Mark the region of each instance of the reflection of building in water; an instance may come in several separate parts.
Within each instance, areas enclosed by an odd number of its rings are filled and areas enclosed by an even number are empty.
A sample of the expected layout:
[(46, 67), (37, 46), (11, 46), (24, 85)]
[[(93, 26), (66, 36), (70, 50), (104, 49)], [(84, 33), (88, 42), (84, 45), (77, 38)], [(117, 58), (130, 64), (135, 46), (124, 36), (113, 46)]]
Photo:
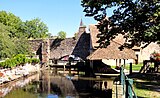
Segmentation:
[(94, 83), (93, 88), (97, 89), (104, 90), (112, 89), (113, 84), (113, 80), (104, 80), (100, 81), (95, 81), (95, 85)]
[[(67, 98), (67, 96), (72, 96), (80, 98), (95, 98), (95, 97), (99, 98), (103, 98), (104, 96), (108, 96), (108, 94), (109, 94), (107, 90), (111, 88), (112, 84), (109, 83), (113, 83), (112, 80), (108, 80), (93, 78), (88, 78), (84, 77), (74, 78), (71, 80), (61, 76), (56, 75), (48, 70), (43, 70), (45, 71), (41, 71), (39, 74), (29, 77), (27, 77), (16, 82), (12, 82), (7, 85), (3, 87), (0, 87), (0, 97), (4, 97), (7, 93), (7, 98), (12, 98), (13, 94), (14, 93), (8, 94), (13, 88), (18, 88), (18, 89), (14, 89), (16, 93), (18, 90), (18, 93), (23, 93), (23, 94), (17, 95), (17, 93), (15, 95), (16, 97), (14, 98), (24, 98), (24, 94), (26, 93), (27, 93), (27, 96), (33, 95), (38, 97), (28, 97), (31, 98), (39, 98), (49, 95), (56, 95), (60, 97), (62, 97), (62, 96)], [(100, 89), (96, 89), (96, 87), (97, 85), (97, 88), (101, 88)], [(8, 97), (8, 95), (10, 96), (12, 97)], [(29, 85), (26, 85), (27, 84)], [(17, 97), (18, 96), (20, 97)]]
[(65, 77), (58, 76), (52, 75), (51, 74), (53, 73), (47, 72), (49, 70), (44, 70), (46, 71), (43, 71), (39, 74), (41, 74), (40, 80), (43, 80), (41, 81), (40, 82), (40, 92), (44, 92), (48, 94), (54, 94), (52, 93), (59, 95), (77, 95), (77, 92), (71, 80), (69, 80)]
[(111, 98), (112, 92), (113, 91), (109, 88), (113, 88), (109, 86), (112, 86), (113, 80), (109, 79), (105, 80), (107, 79), (103, 80), (105, 79), (90, 78), (87, 78), (89, 79), (85, 78), (82, 77), (77, 80), (79, 81), (75, 80), (71, 81), (73, 82), (78, 93), (80, 97), (81, 98), (83, 96), (86, 98)]

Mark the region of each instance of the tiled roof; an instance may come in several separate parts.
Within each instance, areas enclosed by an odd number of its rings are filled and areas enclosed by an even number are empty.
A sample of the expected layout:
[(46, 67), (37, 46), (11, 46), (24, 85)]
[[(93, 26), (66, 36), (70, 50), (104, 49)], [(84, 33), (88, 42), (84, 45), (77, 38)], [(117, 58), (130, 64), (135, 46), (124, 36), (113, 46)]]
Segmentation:
[(76, 40), (72, 38), (67, 38), (63, 40), (54, 39), (56, 40), (51, 40), (50, 43), (50, 58), (54, 58), (58, 59), (62, 57), (67, 55), (71, 55), (71, 54), (73, 50), (76, 45)]
[(97, 25), (92, 24), (88, 26), (90, 27), (89, 28), (91, 39), (91, 44), (94, 50), (95, 48), (95, 47), (99, 45), (100, 44), (96, 42), (98, 41), (97, 35), (99, 32), (96, 26)]
[[(91, 43), (94, 50), (96, 46), (97, 48), (97, 46), (100, 44), (96, 42), (100, 39), (97, 38), (97, 36), (99, 32), (99, 30), (98, 30), (96, 25), (95, 24), (91, 24), (90, 26), (89, 24), (89, 28), (91, 37)], [(125, 41), (123, 37), (124, 36), (120, 34), (114, 39), (113, 40), (121, 44), (123, 44)]]
[(136, 59), (136, 57), (135, 52), (131, 49), (125, 48), (122, 50), (119, 49), (120, 46), (122, 46), (118, 43), (114, 41), (113, 40), (107, 48), (99, 48), (96, 50), (86, 58), (90, 60), (94, 60), (109, 59)]
[[(135, 53), (132, 49), (124, 48), (121, 52), (119, 48), (125, 41), (123, 37), (123, 35), (118, 35), (116, 38), (111, 41), (109, 46), (106, 47), (108, 48), (99, 48), (96, 50), (91, 54), (89, 54), (91, 55), (86, 58), (92, 60), (108, 59), (136, 59), (136, 57)], [(100, 44), (96, 42), (98, 41), (97, 35), (99, 32), (99, 31), (96, 26), (97, 25), (90, 25), (89, 27), (91, 38), (91, 40), (92, 48), (95, 49), (97, 48), (94, 48)]]
[(86, 33), (83, 33), (78, 40), (76, 40), (72, 38), (67, 38), (63, 40), (55, 41), (57, 40), (52, 40), (50, 43), (51, 47), (50, 52), (50, 58), (54, 58), (58, 59), (64, 56), (69, 55), (74, 55), (79, 57), (85, 60), (88, 55), (89, 55), (89, 51), (90, 35)]
[(79, 39), (72, 53), (74, 55), (78, 57), (81, 57), (84, 61), (87, 57), (88, 55), (89, 57), (90, 52), (89, 54), (90, 44), (90, 35), (87, 33), (83, 33)]

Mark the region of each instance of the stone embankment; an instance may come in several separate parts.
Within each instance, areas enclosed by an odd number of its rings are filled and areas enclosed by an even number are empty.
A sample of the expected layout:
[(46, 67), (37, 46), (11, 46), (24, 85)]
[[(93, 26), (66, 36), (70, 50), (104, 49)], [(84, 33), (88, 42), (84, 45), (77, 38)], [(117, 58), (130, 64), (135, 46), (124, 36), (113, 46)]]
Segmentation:
[(22, 77), (24, 77), (32, 74), (39, 71), (40, 69), (40, 64), (30, 64), (26, 63), (26, 64), (19, 66), (18, 66), (14, 68), (10, 68), (0, 69), (0, 85), (1, 85), (8, 82), (18, 79)]

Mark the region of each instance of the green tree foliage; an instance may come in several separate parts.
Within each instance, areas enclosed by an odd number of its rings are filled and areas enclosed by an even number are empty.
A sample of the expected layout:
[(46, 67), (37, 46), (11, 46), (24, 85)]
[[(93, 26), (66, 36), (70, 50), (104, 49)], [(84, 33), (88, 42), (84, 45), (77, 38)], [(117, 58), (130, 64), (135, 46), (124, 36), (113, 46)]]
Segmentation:
[(66, 32), (62, 31), (58, 32), (58, 38), (63, 39), (67, 38), (66, 37)]
[(20, 54), (27, 54), (31, 53), (29, 51), (30, 44), (29, 46), (28, 41), (27, 39), (23, 37), (19, 38), (13, 38), (9, 36), (9, 27), (4, 25), (1, 23), (0, 24), (0, 59), (9, 58), (13, 56), (13, 55)]
[(14, 53), (15, 55), (15, 50), (16, 48), (12, 38), (11, 39), (8, 35), (9, 33), (8, 29), (10, 28), (6, 26), (1, 23), (0, 24), (0, 59), (8, 58), (12, 56)]
[(22, 20), (18, 17), (11, 13), (10, 12), (8, 13), (5, 11), (0, 11), (0, 59), (9, 58), (13, 56), (13, 55), (20, 54), (27, 54), (31, 53), (29, 52), (30, 44), (29, 46), (27, 38), (42, 38), (47, 37), (51, 34), (47, 34), (48, 30), (48, 27), (42, 22), (37, 18), (30, 21), (22, 22)]
[(15, 50), (15, 54), (31, 54), (29, 49), (31, 49), (31, 47), (28, 40), (26, 39), (28, 38), (22, 37), (20, 38), (14, 38), (14, 41), (12, 42), (14, 42), (16, 47)]
[(9, 34), (10, 37), (19, 37), (19, 35), (23, 35), (18, 33), (22, 33), (21, 30), (22, 20), (18, 17), (11, 13), (10, 12), (8, 13), (5, 11), (0, 11), (0, 23), (2, 23), (6, 26), (9, 26), (10, 27), (9, 30), (10, 33)]
[[(160, 4), (159, 0), (82, 0), (82, 6), (84, 7), (84, 11), (86, 14), (86, 16), (90, 16), (94, 17), (95, 20), (99, 21), (99, 23), (97, 27), (101, 33), (97, 36), (99, 39), (99, 46), (101, 47), (105, 47), (109, 44), (110, 40), (114, 39), (118, 34), (123, 34), (125, 39), (126, 39), (127, 44), (126, 42), (123, 46), (132, 47), (136, 45), (139, 46), (143, 44), (145, 46), (144, 47), (151, 43), (151, 42), (155, 42), (160, 41), (160, 35), (159, 37), (160, 31)], [(107, 13), (108, 15), (107, 11), (110, 11), (110, 7), (114, 9), (113, 13), (114, 14), (107, 18), (106, 19)]]
[(29, 46), (27, 42), (26, 38), (23, 37), (24, 34), (22, 33), (21, 28), (22, 22), (19, 17), (18, 17), (11, 13), (8, 13), (4, 11), (0, 11), (0, 59), (8, 58), (12, 57), (12, 56), (17, 54), (22, 53), (26, 54), (30, 52), (28, 50)]
[(23, 32), (27, 33), (25, 34), (27, 38), (44, 38), (49, 36), (49, 34), (47, 34), (48, 30), (48, 26), (47, 28), (46, 24), (44, 24), (44, 23), (40, 21), (41, 20), (37, 18), (29, 21), (28, 20), (25, 22), (24, 23)]
[(10, 34), (8, 35), (11, 37), (15, 37), (19, 38), (24, 36), (28, 38), (44, 38), (49, 36), (48, 32), (48, 28), (40, 19), (36, 18), (32, 20), (28, 20), (25, 22), (24, 23), (21, 19), (10, 12), (8, 13), (5, 11), (0, 11), (0, 23), (2, 23), (6, 26), (7, 26), (11, 27), (9, 29)]

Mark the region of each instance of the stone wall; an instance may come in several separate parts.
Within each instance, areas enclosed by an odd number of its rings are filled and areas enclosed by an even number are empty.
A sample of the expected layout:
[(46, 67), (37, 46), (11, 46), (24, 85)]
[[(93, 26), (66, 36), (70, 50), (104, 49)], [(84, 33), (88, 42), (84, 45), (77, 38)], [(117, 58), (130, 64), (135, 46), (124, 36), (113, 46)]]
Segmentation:
[(43, 63), (48, 62), (50, 53), (50, 45), (49, 40), (51, 39), (32, 39), (34, 40), (29, 40), (30, 46), (31, 44), (31, 50), (33, 54), (34, 52), (34, 54), (39, 56), (39, 58), (42, 62)]

